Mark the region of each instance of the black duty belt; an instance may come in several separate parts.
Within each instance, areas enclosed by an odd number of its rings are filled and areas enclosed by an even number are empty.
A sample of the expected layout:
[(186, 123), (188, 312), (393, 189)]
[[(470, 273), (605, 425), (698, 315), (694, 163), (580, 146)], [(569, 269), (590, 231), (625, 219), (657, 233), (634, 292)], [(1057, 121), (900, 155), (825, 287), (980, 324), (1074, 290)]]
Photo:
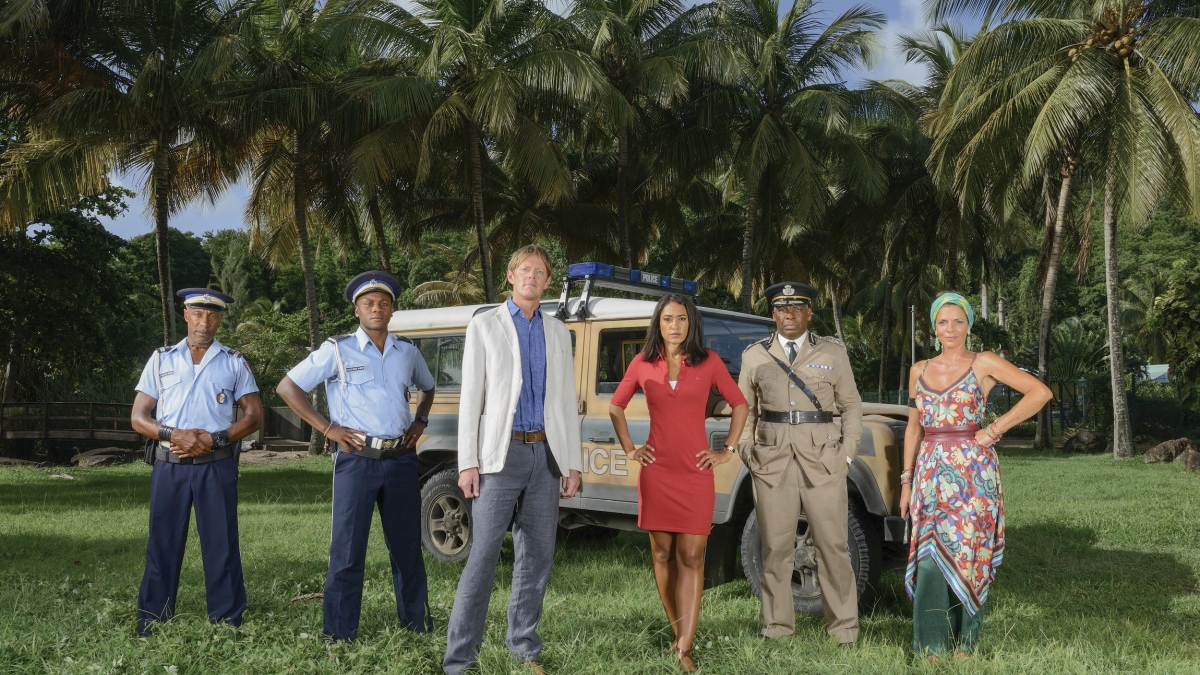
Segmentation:
[(829, 423), (833, 421), (832, 411), (805, 411), (793, 410), (791, 411), (760, 411), (759, 420), (771, 423), (784, 423), (793, 425), (809, 423)]
[(160, 444), (156, 451), (157, 461), (163, 461), (175, 464), (202, 464), (216, 461), (228, 458), (234, 457), (236, 452), (240, 447), (240, 442), (237, 442), (203, 455), (194, 457), (181, 458), (173, 453), (166, 447)]
[(398, 458), (413, 452), (414, 448), (403, 446), (403, 439), (389, 439), (367, 436), (364, 440), (364, 446), (362, 450), (357, 450), (331, 442), (331, 447), (335, 450), (340, 449), (351, 454), (377, 460), (382, 460)]

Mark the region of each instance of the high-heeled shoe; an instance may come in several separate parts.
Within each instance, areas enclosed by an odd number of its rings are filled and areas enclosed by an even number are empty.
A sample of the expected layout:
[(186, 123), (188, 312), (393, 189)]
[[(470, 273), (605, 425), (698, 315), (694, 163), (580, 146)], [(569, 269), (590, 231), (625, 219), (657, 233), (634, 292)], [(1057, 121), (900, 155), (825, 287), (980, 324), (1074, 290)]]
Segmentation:
[(676, 659), (680, 667), (681, 672), (686, 673), (692, 673), (696, 672), (697, 668), (691, 657), (690, 650), (676, 649), (675, 654)]

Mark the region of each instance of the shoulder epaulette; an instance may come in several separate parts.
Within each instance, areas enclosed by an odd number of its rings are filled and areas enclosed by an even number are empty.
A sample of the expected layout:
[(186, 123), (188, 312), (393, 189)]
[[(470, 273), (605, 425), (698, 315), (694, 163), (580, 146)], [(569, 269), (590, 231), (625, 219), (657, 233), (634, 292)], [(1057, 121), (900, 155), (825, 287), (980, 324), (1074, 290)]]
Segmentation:
[(165, 353), (172, 350), (174, 348), (174, 344), (170, 346), (165, 346), (159, 347), (154, 351), (161, 353)]
[(404, 336), (396, 334), (392, 334), (393, 337), (401, 341), (415, 346), (415, 343), (411, 339)]
[(744, 352), (747, 351), (755, 346), (759, 346), (760, 345), (769, 350), (770, 342), (774, 339), (773, 335), (758, 341), (754, 342), (749, 345), (745, 348)]
[(822, 340), (827, 341), (839, 346), (844, 346), (844, 343), (840, 339), (830, 336), (825, 336), (817, 335), (816, 337)]
[(224, 350), (230, 355), (235, 357), (244, 358), (244, 356), (237, 350), (227, 346), (223, 346)]
[(346, 340), (353, 336), (353, 333), (349, 334), (345, 334), (332, 336), (328, 337), (325, 342), (333, 344)]

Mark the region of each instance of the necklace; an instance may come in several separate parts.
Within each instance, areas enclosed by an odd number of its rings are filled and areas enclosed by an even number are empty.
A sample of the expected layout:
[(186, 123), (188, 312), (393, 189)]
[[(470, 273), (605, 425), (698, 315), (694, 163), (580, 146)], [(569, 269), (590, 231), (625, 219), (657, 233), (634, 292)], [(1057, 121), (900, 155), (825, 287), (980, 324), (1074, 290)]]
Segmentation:
[(205, 344), (199, 345), (194, 345), (189, 338), (186, 341), (189, 348), (199, 351), (203, 351), (207, 350), (212, 343), (210, 342)]

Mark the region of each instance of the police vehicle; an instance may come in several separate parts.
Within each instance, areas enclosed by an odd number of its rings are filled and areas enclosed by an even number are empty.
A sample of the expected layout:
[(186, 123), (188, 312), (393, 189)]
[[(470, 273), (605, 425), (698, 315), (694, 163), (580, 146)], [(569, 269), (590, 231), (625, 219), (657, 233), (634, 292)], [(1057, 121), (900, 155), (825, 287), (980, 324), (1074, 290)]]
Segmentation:
[[(584, 484), (578, 495), (560, 502), (560, 526), (568, 530), (586, 527), (636, 531), (638, 462), (626, 459), (608, 415), (609, 403), (633, 357), (641, 350), (655, 301), (594, 296), (597, 287), (648, 295), (698, 294), (697, 282), (594, 262), (570, 264), (559, 299), (542, 301), (541, 309), (565, 321), (572, 338)], [(474, 305), (395, 312), (389, 329), (412, 340), (422, 352), (436, 381), (437, 393), (427, 429), (418, 444), (422, 494), (422, 541), (429, 554), (443, 561), (465, 561), (472, 545), (470, 505), (457, 486), (457, 420), (465, 329), (473, 316), (496, 305)], [(868, 602), (881, 574), (883, 546), (890, 541), (898, 545), (904, 529), (898, 511), (903, 433), (909, 412), (905, 406), (863, 403), (863, 436), (847, 479), (849, 498), (849, 553), (858, 578), (860, 603)], [(744, 572), (756, 595), (761, 584), (761, 552), (749, 473), (737, 456), (715, 468), (716, 498), (705, 564), (706, 586), (721, 584), (736, 578), (739, 546)], [(736, 381), (743, 352), (750, 344), (770, 336), (775, 324), (768, 318), (700, 306), (706, 347), (718, 353)], [(797, 612), (821, 615), (821, 592), (817, 581), (815, 551), (803, 514), (797, 524), (793, 594)], [(711, 396), (706, 424), (711, 447), (721, 449), (728, 430), (731, 408), (715, 393)], [(626, 410), (632, 441), (641, 446), (650, 432), (645, 397), (639, 392)]]

